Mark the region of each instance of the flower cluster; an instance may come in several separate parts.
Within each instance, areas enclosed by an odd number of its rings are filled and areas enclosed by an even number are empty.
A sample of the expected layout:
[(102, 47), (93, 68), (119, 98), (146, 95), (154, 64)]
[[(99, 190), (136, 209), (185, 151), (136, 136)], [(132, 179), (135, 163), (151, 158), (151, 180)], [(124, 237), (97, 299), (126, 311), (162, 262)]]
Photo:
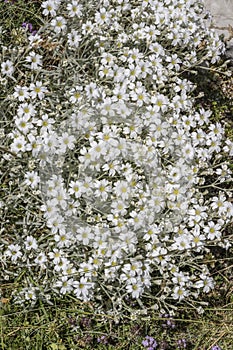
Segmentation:
[[(159, 303), (169, 299), (180, 301), (186, 298), (197, 298), (201, 291), (208, 293), (215, 284), (202, 257), (212, 244), (228, 248), (230, 243), (224, 235), (224, 229), (233, 218), (233, 205), (229, 198), (231, 193), (221, 185), (230, 180), (231, 172), (221, 153), (233, 155), (233, 142), (225, 140), (224, 125), (211, 122), (211, 111), (196, 107), (193, 95), (195, 87), (183, 74), (205, 61), (214, 64), (224, 51), (224, 46), (213, 30), (208, 28), (202, 15), (203, 5), (200, 1), (149, 0), (131, 1), (125, 0), (75, 1), (48, 0), (41, 3), (45, 26), (33, 35), (27, 32), (28, 47), (19, 49), (17, 58), (12, 58), (9, 50), (2, 56), (1, 71), (6, 78), (5, 89), (13, 84), (6, 100), (9, 105), (12, 129), (8, 136), (11, 140), (11, 152), (23, 160), (24, 154), (30, 155), (37, 167), (26, 171), (22, 187), (29, 186), (33, 190), (40, 189), (43, 202), (41, 206), (47, 230), (41, 237), (34, 237), (32, 233), (27, 233), (10, 245), (4, 244), (4, 265), (19, 264), (30, 267), (29, 271), (36, 271), (43, 292), (63, 295), (71, 293), (79, 299), (86, 301), (106, 291), (113, 299), (128, 294), (136, 299), (152, 290)], [(26, 288), (20, 291), (21, 300), (35, 299), (40, 292), (32, 286), (32, 278), (25, 278)]]
[(158, 344), (157, 344), (156, 340), (152, 337), (147, 335), (143, 341), (142, 340), (142, 344), (146, 349), (147, 350), (152, 350), (156, 349)]
[(22, 27), (29, 31), (31, 33), (35, 35), (37, 32), (38, 31), (34, 29), (32, 23), (28, 22), (23, 22), (22, 25)]

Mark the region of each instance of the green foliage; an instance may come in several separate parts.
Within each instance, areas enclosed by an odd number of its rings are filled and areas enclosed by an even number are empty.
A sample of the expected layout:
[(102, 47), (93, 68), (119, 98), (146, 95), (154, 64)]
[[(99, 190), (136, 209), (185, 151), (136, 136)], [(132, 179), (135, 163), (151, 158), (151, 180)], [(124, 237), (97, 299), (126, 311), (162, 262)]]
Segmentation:
[(232, 128), (233, 102), (233, 84), (232, 73), (233, 69), (232, 65), (232, 61), (227, 60), (223, 60), (216, 65), (212, 67), (203, 67), (206, 69), (200, 68), (197, 70), (197, 74), (192, 74), (188, 73), (188, 77), (197, 87), (195, 91), (195, 96), (199, 95), (200, 97), (197, 101), (200, 107), (209, 108), (212, 112), (211, 118), (213, 122), (223, 122), (226, 127), (226, 136), (233, 140)]
[[(143, 349), (142, 342), (146, 335), (150, 335), (161, 345), (166, 343), (169, 350), (178, 350), (177, 343), (179, 339), (185, 339), (189, 350), (207, 350), (217, 343), (224, 350), (230, 349), (233, 331), (232, 302), (225, 306), (219, 307), (207, 308), (202, 317), (189, 308), (181, 309), (173, 318), (165, 315), (160, 315), (155, 311), (151, 311), (146, 315), (134, 318), (127, 316), (120, 320), (115, 320), (110, 314), (100, 314), (92, 303), (82, 303), (67, 299), (65, 299), (51, 306), (22, 310), (6, 300), (2, 303), (1, 316), (0, 345), (2, 350), (38, 350), (49, 349), (53, 350), (104, 349), (133, 350)], [(107, 344), (100, 343), (100, 337), (107, 340)]]
[(28, 22), (32, 24), (34, 29), (37, 31), (42, 23), (42, 19), (39, 13), (40, 5), (41, 1), (39, 0), (34, 1), (32, 0), (27, 1), (23, 0), (18, 0), (14, 2), (10, 1), (6, 2), (2, 0), (0, 4), (0, 15), (1, 21), (0, 26), (0, 30), (4, 32), (4, 39), (2, 43), (3, 45), (8, 46), (12, 44), (17, 44), (21, 43), (24, 39), (23, 31), (22, 26), (23, 23)]

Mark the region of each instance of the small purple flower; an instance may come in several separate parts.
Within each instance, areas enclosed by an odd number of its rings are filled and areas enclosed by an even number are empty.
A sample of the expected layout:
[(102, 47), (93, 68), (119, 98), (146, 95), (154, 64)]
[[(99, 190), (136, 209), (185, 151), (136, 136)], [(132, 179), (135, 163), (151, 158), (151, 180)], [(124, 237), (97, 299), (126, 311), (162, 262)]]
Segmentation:
[(222, 350), (221, 347), (217, 346), (219, 345), (215, 345), (210, 349), (213, 350)]
[(22, 22), (22, 27), (28, 30), (29, 30), (30, 33), (32, 33), (33, 29), (33, 25), (29, 22), (24, 22), (23, 24)]
[(167, 322), (167, 327), (170, 328), (174, 329), (175, 328), (175, 324), (173, 320), (172, 319), (168, 319)]
[(92, 321), (91, 318), (87, 317), (82, 317), (80, 320), (80, 326), (84, 328), (90, 328), (91, 326)]
[(157, 345), (158, 345), (156, 341), (153, 337), (147, 335), (143, 341), (142, 340), (142, 345), (148, 350), (152, 350), (156, 349)]
[(166, 323), (164, 323), (161, 325), (165, 328), (167, 328), (174, 329), (175, 327), (175, 322), (169, 314), (164, 314), (159, 316), (162, 318), (167, 318)]
[(181, 349), (185, 349), (187, 345), (186, 342), (187, 341), (183, 338), (184, 339), (179, 339), (177, 342), (179, 348)]
[(107, 345), (108, 343), (108, 339), (106, 335), (102, 335), (104, 336), (98, 337), (97, 342), (102, 344)]

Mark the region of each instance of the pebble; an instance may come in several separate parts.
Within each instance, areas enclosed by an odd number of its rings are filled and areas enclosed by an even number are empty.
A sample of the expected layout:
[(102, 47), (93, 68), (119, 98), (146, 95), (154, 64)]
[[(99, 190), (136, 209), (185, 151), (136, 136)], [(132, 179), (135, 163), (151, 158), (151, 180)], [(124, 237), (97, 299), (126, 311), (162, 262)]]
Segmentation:
[(225, 39), (229, 47), (233, 46), (233, 0), (204, 0), (204, 3), (206, 8), (211, 14), (213, 18), (213, 26), (219, 34), (224, 34)]
[(212, 16), (213, 23), (212, 24), (213, 28), (220, 34), (224, 34), (224, 40), (226, 43), (226, 58), (231, 60), (232, 62), (233, 60), (233, 0), (204, 0), (205, 8), (206, 6), (207, 11), (209, 11)]

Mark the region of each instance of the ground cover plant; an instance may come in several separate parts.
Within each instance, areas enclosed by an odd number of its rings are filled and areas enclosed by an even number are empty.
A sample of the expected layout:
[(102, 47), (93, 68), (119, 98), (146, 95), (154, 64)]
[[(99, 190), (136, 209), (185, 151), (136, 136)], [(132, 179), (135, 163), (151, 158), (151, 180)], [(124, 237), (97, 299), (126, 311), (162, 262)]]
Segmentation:
[[(0, 5), (5, 21), (1, 29), (1, 196), (1, 212), (2, 348), (20, 348), (23, 339), (23, 348), (34, 349), (50, 348), (55, 349), (103, 348), (136, 349), (218, 349), (218, 341), (226, 349), (232, 336), (230, 313), (232, 303), (230, 282), (232, 257), (232, 220), (233, 212), (231, 183), (233, 146), (229, 124), (232, 111), (231, 98), (217, 89), (216, 100), (202, 94), (202, 85), (207, 79), (207, 87), (221, 79), (229, 83), (231, 72), (227, 62), (223, 61), (225, 45), (209, 26), (201, 1), (88, 1), (6, 1)], [(215, 302), (211, 304), (213, 296), (219, 298), (218, 304), (225, 316), (218, 316)], [(195, 334), (200, 324), (203, 334), (197, 339)], [(225, 327), (224, 333), (215, 333), (220, 324)], [(193, 321), (206, 310), (206, 318)], [(15, 8), (19, 11), (14, 22), (10, 16), (15, 14)], [(204, 335), (211, 334), (207, 340)]]

